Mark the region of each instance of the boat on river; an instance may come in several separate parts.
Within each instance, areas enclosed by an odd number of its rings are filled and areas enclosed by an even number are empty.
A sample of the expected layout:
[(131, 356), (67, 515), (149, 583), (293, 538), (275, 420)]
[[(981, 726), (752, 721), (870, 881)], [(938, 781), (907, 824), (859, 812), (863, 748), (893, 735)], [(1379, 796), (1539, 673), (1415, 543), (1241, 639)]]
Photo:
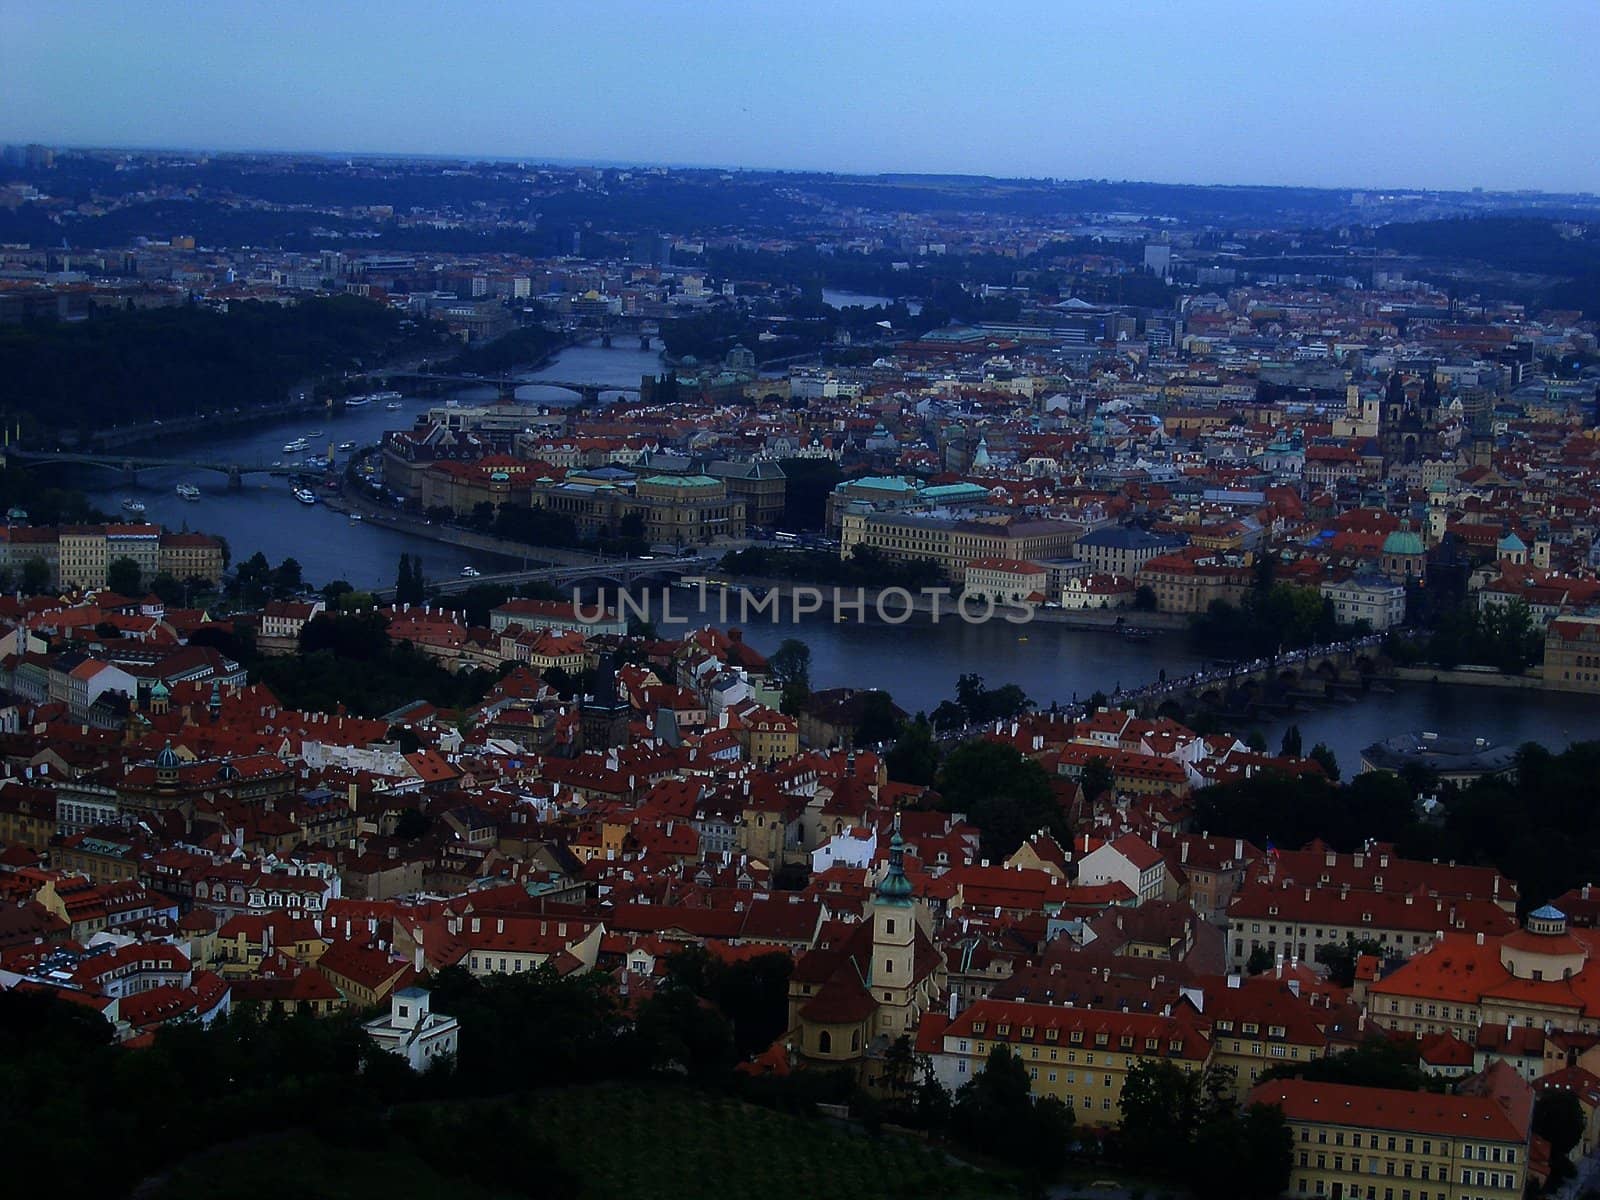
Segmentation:
[(176, 494), (183, 499), (187, 501), (198, 501), (201, 496), (200, 490), (194, 485), (185, 483), (177, 485), (176, 490)]
[(314, 492), (307, 488), (302, 487), (293, 489), (293, 495), (296, 500), (305, 505), (313, 505), (317, 503), (317, 498)]

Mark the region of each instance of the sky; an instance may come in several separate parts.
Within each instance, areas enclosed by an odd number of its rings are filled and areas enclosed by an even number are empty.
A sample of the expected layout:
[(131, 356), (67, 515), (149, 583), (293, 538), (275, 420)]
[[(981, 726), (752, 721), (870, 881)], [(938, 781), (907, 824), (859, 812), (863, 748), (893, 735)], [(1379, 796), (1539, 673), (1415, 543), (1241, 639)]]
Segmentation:
[(499, 3), (458, 0), (189, 0), (0, 0), (0, 140), (72, 145), (429, 154), (865, 172), (911, 172), (1378, 188), (1600, 190), (1600, 84), (1590, 63), (1600, 39), (1600, 0), (1275, 0), (990, 0), (956, 3), (877, 0), (527, 0)]

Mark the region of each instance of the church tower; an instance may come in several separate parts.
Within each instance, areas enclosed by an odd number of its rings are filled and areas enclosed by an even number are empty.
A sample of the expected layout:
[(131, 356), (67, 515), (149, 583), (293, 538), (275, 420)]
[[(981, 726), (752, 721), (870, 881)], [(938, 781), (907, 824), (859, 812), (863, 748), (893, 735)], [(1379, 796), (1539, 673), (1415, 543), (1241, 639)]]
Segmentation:
[(872, 904), (872, 955), (869, 986), (878, 1005), (878, 1031), (896, 1036), (912, 1027), (920, 1014), (915, 1003), (917, 980), (915, 957), (916, 935), (916, 914), (912, 886), (904, 872), (904, 843), (900, 831), (900, 818), (897, 812), (894, 821), (887, 872), (878, 885)]

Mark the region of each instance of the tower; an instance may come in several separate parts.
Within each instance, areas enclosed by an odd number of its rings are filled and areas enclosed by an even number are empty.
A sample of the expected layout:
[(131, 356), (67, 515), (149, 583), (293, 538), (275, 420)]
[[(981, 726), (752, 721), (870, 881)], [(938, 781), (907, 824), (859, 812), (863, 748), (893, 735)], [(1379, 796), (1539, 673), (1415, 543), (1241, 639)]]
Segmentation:
[(904, 843), (900, 830), (900, 817), (896, 812), (891, 839), (888, 870), (876, 889), (872, 905), (872, 953), (868, 983), (878, 1007), (878, 1031), (889, 1033), (892, 1038), (911, 1028), (919, 1014), (914, 1002), (917, 983), (915, 957), (916, 917), (912, 886), (904, 872)]

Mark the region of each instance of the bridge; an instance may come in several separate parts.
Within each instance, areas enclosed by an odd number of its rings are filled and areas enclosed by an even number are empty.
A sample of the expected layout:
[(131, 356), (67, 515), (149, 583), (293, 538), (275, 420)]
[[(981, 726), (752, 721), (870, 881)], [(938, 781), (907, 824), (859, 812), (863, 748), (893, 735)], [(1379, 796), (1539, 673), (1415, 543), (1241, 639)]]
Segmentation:
[(1371, 686), (1375, 678), (1392, 673), (1392, 666), (1381, 653), (1382, 636), (1372, 635), (1363, 638), (1292, 651), (1275, 656), (1201, 670), (1176, 679), (1162, 680), (1131, 691), (1119, 691), (1108, 698), (1116, 706), (1156, 712), (1171, 707), (1184, 711), (1208, 709), (1225, 714), (1241, 716), (1279, 714), (1307, 704), (1347, 701)]
[[(439, 595), (459, 594), (478, 586), (512, 587), (534, 582), (548, 583), (559, 588), (582, 589), (624, 589), (638, 584), (665, 585), (688, 575), (701, 573), (714, 567), (720, 560), (720, 553), (688, 557), (644, 559), (605, 559), (597, 556), (592, 562), (562, 564), (428, 582), (428, 590)], [(381, 600), (393, 600), (394, 588), (373, 589), (372, 595)]]
[(139, 470), (149, 468), (174, 468), (217, 472), (226, 475), (229, 489), (241, 488), (243, 476), (250, 474), (289, 476), (309, 473), (309, 468), (281, 463), (243, 463), (220, 460), (200, 460), (155, 456), (131, 456), (114, 452), (27, 451), (13, 447), (5, 451), (4, 460), (22, 463), (90, 465), (121, 471), (129, 482), (136, 482)]
[(603, 392), (640, 393), (639, 384), (617, 384), (547, 378), (519, 378), (509, 373), (494, 375), (458, 375), (427, 372), (415, 369), (397, 370), (379, 369), (363, 375), (354, 375), (349, 378), (363, 378), (383, 388), (396, 381), (462, 387), (494, 387), (502, 400), (512, 400), (518, 388), (535, 386), (556, 388), (576, 393), (584, 405), (595, 405)]

